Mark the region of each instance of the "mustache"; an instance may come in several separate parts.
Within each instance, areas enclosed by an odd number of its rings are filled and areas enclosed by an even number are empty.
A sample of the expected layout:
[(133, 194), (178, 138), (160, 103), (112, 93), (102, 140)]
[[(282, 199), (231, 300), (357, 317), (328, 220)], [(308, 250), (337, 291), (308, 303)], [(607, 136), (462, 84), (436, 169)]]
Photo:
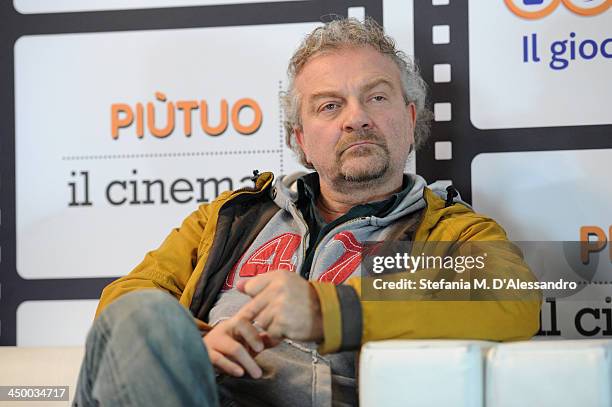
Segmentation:
[(337, 147), (337, 154), (340, 155), (353, 144), (365, 141), (372, 142), (375, 144), (377, 144), (386, 149), (387, 147), (384, 141), (374, 130), (370, 129), (360, 129), (352, 133), (339, 143)]

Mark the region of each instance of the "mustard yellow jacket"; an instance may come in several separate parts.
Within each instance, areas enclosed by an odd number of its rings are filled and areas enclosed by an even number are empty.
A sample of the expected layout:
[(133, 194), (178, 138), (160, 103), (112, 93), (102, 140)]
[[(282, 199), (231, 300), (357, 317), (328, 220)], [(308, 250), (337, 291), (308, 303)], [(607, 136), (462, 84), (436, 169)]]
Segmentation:
[[(129, 274), (114, 281), (103, 290), (96, 316), (108, 305), (123, 294), (139, 289), (154, 288), (166, 291), (175, 297), (199, 319), (206, 320), (208, 311), (214, 302), (228, 268), (221, 272), (224, 262), (215, 257), (230, 256), (217, 246), (220, 239), (227, 240), (233, 229), (225, 219), (239, 216), (268, 218), (279, 208), (272, 205), (257, 205), (269, 192), (273, 178), (272, 173), (264, 173), (255, 181), (256, 187), (224, 192), (210, 204), (204, 204), (185, 219), (180, 227), (173, 230), (158, 249), (147, 253), (143, 261)], [(344, 283), (353, 287), (361, 299), (362, 315), (362, 342), (387, 339), (478, 339), (500, 341), (529, 339), (539, 328), (540, 300), (474, 301), (366, 301), (361, 296), (361, 278), (352, 278)], [(460, 204), (445, 207), (445, 202), (429, 189), (424, 188), (426, 207), (413, 239), (418, 242), (505, 241), (507, 237), (502, 228), (492, 219), (476, 214), (469, 208)], [(325, 338), (318, 349), (322, 353), (339, 352), (342, 342), (342, 324), (339, 300), (334, 283), (311, 282), (319, 295), (322, 311)], [(519, 257), (511, 259), (520, 274), (531, 273)]]

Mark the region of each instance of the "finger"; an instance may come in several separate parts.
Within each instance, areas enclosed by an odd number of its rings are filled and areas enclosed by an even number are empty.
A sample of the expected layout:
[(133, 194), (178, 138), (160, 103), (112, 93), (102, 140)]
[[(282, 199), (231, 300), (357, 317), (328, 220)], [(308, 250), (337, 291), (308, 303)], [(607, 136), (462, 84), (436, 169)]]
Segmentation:
[(236, 287), (240, 292), (244, 293), (244, 287), (247, 281), (250, 281), (247, 279), (243, 279), (239, 280), (236, 286)]
[(209, 351), (209, 357), (212, 364), (216, 369), (226, 374), (236, 377), (240, 377), (244, 375), (244, 370), (243, 368), (226, 357), (221, 353), (215, 350)]
[(276, 272), (269, 272), (267, 273), (258, 275), (255, 277), (239, 281), (237, 287), (240, 291), (252, 297), (256, 296), (270, 284), (276, 276)]
[(256, 319), (261, 311), (269, 305), (276, 296), (276, 295), (269, 290), (265, 290), (259, 293), (256, 297), (253, 298), (238, 311), (237, 317), (250, 321), (252, 321)]
[(270, 338), (276, 341), (279, 341), (283, 339), (285, 335), (285, 333), (282, 328), (277, 321), (278, 320), (273, 320), (272, 322), (266, 330), (266, 331)]
[(266, 349), (274, 347), (280, 344), (283, 341), (276, 338), (272, 338), (267, 332), (260, 332), (259, 335), (263, 342)]
[(274, 318), (277, 313), (276, 307), (271, 306), (269, 305), (262, 309), (254, 318), (256, 325), (262, 329), (266, 331), (272, 323)]
[(210, 331), (212, 328), (212, 326), (197, 318), (193, 318), (194, 321), (201, 334), (203, 334)]
[(225, 356), (231, 358), (235, 362), (239, 363), (249, 374), (252, 378), (257, 378), (261, 377), (262, 373), (261, 368), (257, 364), (253, 358), (247, 351), (243, 345), (238, 342), (234, 340), (229, 340), (225, 342), (223, 347), (219, 349)]
[[(244, 339), (247, 345), (256, 352), (261, 352), (264, 348), (263, 342), (259, 336), (259, 333), (255, 327), (249, 322), (245, 320), (239, 320), (234, 329), (240, 337)], [(232, 335), (235, 337), (238, 335)]]

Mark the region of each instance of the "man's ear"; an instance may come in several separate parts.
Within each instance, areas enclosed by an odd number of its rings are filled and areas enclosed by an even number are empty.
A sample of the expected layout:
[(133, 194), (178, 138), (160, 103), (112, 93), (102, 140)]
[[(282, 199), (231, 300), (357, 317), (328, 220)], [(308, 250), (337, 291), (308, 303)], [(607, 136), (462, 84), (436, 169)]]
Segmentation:
[(308, 165), (312, 166), (312, 164), (308, 159), (304, 146), (304, 133), (302, 128), (300, 127), (294, 127), (293, 130), (293, 134), (294, 132), (295, 139), (300, 149), (301, 150), (307, 165), (308, 167)]
[(412, 102), (411, 102), (406, 105), (406, 107), (407, 111), (411, 119), (412, 125), (414, 127), (416, 123), (416, 107), (414, 103)]
[(415, 141), (415, 137), (416, 115), (416, 107), (414, 103), (411, 102), (406, 105), (406, 109), (410, 120), (411, 122), (411, 128), (409, 132), (410, 142), (410, 149), (409, 154), (413, 151)]
[(304, 133), (302, 127), (295, 126), (293, 129), (296, 141), (298, 144), (305, 157), (306, 161), (308, 161), (305, 150), (304, 145)]
[(302, 150), (303, 152), (304, 146), (304, 142), (303, 138), (304, 136), (303, 131), (301, 127), (294, 126), (293, 128), (293, 132), (295, 136), (297, 142), (299, 146)]

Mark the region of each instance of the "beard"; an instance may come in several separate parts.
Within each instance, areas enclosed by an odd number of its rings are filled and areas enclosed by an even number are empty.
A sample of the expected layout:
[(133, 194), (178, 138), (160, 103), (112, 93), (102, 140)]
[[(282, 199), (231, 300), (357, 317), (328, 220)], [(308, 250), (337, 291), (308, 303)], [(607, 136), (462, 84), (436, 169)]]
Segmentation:
[[(362, 186), (372, 185), (383, 180), (389, 171), (390, 167), (390, 155), (388, 147), (384, 138), (378, 136), (373, 130), (365, 129), (361, 129), (345, 139), (337, 147), (335, 152), (336, 157), (337, 175), (335, 185), (340, 188), (350, 185), (354, 187), (356, 183)], [(366, 144), (353, 147), (349, 150), (346, 150), (350, 145), (362, 141), (367, 141), (374, 144)]]

